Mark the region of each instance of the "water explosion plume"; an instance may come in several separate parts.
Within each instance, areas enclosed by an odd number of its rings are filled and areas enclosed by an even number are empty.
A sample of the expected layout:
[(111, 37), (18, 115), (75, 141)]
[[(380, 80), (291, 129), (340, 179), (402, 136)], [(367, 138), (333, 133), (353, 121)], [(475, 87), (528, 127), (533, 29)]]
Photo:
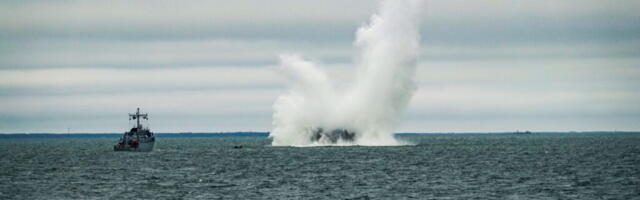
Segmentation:
[(393, 136), (394, 127), (398, 122), (398, 118), (406, 107), (416, 88), (413, 78), (416, 66), (416, 59), (419, 47), (419, 33), (417, 27), (421, 0), (388, 0), (380, 3), (380, 10), (371, 17), (369, 23), (359, 28), (356, 34), (357, 38), (354, 44), (361, 52), (356, 61), (357, 73), (354, 79), (354, 83), (344, 90), (336, 90), (329, 77), (314, 63), (306, 60), (295, 54), (280, 54), (280, 72), (289, 80), (290, 88), (289, 93), (279, 96), (274, 105), (273, 126), (270, 136), (273, 146), (295, 146), (336, 144), (341, 145), (402, 145)]

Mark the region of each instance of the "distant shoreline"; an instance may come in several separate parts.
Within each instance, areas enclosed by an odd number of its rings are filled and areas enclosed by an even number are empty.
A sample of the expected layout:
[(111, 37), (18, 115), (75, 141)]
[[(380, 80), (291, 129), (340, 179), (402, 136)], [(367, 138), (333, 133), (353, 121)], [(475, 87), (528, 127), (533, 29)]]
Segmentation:
[[(0, 139), (41, 138), (116, 138), (121, 137), (122, 133), (4, 133), (0, 135)], [(156, 133), (157, 138), (177, 138), (200, 137), (268, 137), (270, 132), (214, 132), (206, 133), (208, 132), (194, 133), (189, 132), (185, 133)], [(396, 133), (395, 136), (426, 136), (449, 135), (530, 135), (519, 132), (440, 132), (438, 133)], [(531, 132), (531, 135), (544, 134), (640, 134), (640, 131), (574, 131), (570, 132)]]
[[(118, 138), (122, 136), (122, 133), (8, 133), (6, 134), (0, 134), (0, 139), (23, 138)], [(228, 132), (223, 133), (155, 133), (156, 137), (160, 138), (165, 137), (267, 137), (269, 133), (267, 132)]]

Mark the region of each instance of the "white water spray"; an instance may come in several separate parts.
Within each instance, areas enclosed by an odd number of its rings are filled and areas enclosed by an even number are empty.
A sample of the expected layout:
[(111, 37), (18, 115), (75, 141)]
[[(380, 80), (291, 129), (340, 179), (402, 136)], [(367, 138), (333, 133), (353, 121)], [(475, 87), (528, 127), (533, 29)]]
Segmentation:
[[(335, 89), (326, 73), (313, 63), (305, 60), (295, 54), (284, 54), (280, 56), (280, 71), (289, 80), (290, 88), (289, 93), (279, 96), (274, 105), (273, 123), (274, 128), (271, 132), (270, 137), (274, 146), (341, 145), (403, 145), (393, 137), (394, 126), (398, 123), (398, 118), (406, 107), (416, 88), (413, 78), (419, 46), (419, 34), (417, 26), (421, 4), (421, 0), (388, 0), (381, 2), (379, 11), (371, 17), (369, 23), (359, 28), (354, 45), (362, 51), (356, 61), (357, 72), (354, 83), (343, 92)], [(338, 136), (334, 137), (329, 134), (333, 129)]]

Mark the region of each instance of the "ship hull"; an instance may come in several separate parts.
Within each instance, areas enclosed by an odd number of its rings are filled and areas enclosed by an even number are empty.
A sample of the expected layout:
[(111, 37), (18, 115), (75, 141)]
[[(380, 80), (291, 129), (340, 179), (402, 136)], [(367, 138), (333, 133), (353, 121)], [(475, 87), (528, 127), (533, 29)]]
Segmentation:
[(137, 147), (135, 147), (128, 145), (115, 145), (114, 147), (114, 151), (127, 151), (144, 152), (148, 152), (152, 151), (154, 147), (155, 141), (150, 141), (152, 142), (145, 142), (139, 143)]

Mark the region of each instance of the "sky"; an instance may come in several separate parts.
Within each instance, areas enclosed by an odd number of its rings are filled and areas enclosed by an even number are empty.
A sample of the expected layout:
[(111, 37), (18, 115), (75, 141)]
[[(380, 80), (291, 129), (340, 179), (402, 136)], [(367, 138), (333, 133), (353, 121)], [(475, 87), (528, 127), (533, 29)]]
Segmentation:
[[(353, 45), (356, 30), (376, 11), (377, 1), (341, 0), (306, 1), (292, 0), (178, 1), (82, 1), (9, 0), (0, 2), (0, 133), (49, 132), (124, 132), (130, 125), (127, 115), (138, 107), (149, 114), (151, 130), (157, 132), (198, 132), (269, 131), (272, 127), (273, 102), (286, 91), (286, 83), (275, 71), (280, 53), (300, 53), (306, 58), (323, 64), (337, 85), (348, 85), (354, 73), (353, 60), (358, 51)], [(466, 132), (541, 131), (640, 131), (640, 5), (640, 1), (565, 0), (530, 0), (524, 1), (502, 0), (427, 0), (420, 27), (421, 47), (415, 79), (418, 89), (397, 128), (397, 132)]]

